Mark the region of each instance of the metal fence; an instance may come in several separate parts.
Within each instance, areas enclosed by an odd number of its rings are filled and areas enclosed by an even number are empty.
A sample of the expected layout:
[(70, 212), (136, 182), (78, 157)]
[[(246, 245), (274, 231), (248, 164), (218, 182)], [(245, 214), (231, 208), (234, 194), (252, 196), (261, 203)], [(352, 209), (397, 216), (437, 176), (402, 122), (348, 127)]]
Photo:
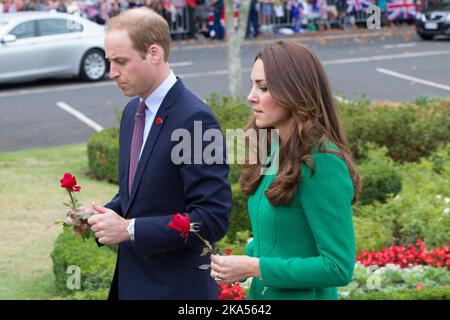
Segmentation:
[(265, 17), (265, 22), (260, 25), (261, 31), (266, 33), (275, 32), (282, 28), (293, 28), (295, 29), (301, 27), (306, 28), (313, 27), (316, 29), (325, 29), (338, 28), (345, 29), (350, 27), (354, 24), (365, 24), (369, 16), (366, 12), (366, 10), (357, 11), (353, 13), (349, 14), (345, 12), (338, 12), (336, 8), (336, 0), (328, 0), (326, 4), (314, 11), (309, 8), (309, 12), (301, 17), (293, 17), (291, 12), (286, 5), (282, 6), (273, 5), (272, 15), (269, 18)]
[(181, 8), (174, 10), (173, 10), (167, 15), (166, 20), (168, 20), (169, 25), (170, 29), (172, 35), (183, 35), (191, 33), (191, 23), (190, 19), (189, 11), (187, 7), (183, 7), (185, 8)]
[[(336, 4), (338, 0), (328, 0), (317, 10), (313, 10), (309, 7), (308, 13), (299, 18), (293, 17), (291, 11), (285, 2), (283, 5), (272, 5), (270, 16), (263, 16), (261, 8), (259, 11), (260, 31), (264, 33), (274, 33), (283, 28), (290, 28), (295, 30), (299, 28), (306, 29), (330, 29), (335, 28), (346, 29), (350, 28), (355, 24), (365, 24), (369, 15), (366, 13), (365, 9), (350, 14), (345, 12), (338, 12), (336, 8)], [(199, 17), (194, 18), (196, 23), (196, 30), (192, 31), (193, 23), (191, 23), (192, 17), (188, 7), (182, 8), (174, 9), (167, 13), (165, 17), (169, 24), (172, 36), (182, 36), (192, 34), (201, 29), (200, 24), (205, 22), (205, 18), (201, 18), (199, 23)], [(212, 19), (212, 10), (210, 14), (210, 19)], [(247, 17), (239, 17), (242, 18), (247, 19)]]

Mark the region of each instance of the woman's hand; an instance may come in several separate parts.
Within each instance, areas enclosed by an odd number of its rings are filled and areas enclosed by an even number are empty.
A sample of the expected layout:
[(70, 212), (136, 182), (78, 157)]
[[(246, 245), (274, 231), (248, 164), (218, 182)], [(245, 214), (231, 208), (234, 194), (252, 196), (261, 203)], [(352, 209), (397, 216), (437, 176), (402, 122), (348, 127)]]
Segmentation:
[(230, 255), (226, 256), (212, 255), (211, 258), (211, 276), (219, 283), (231, 283), (249, 278), (250, 277), (260, 277), (259, 262), (258, 258), (251, 257), (243, 255)]

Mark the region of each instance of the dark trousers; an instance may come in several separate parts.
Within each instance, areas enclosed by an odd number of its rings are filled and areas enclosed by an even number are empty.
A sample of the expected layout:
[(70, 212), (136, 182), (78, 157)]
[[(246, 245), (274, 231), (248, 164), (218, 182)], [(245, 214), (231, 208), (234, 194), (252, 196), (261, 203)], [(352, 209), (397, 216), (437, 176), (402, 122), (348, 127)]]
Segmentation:
[(196, 35), (197, 31), (196, 23), (195, 8), (188, 6), (188, 10), (189, 28), (189, 35), (193, 37)]
[(215, 38), (220, 40), (224, 38), (225, 34), (225, 30), (223, 26), (220, 21), (221, 19), (223, 8), (215, 8), (214, 11), (214, 28), (216, 35), (215, 33)]
[(255, 9), (251, 9), (249, 12), (248, 18), (246, 31), (245, 38), (250, 38), (251, 32), (252, 26), (253, 28), (253, 35), (255, 38), (258, 37), (259, 33), (259, 17), (258, 13)]

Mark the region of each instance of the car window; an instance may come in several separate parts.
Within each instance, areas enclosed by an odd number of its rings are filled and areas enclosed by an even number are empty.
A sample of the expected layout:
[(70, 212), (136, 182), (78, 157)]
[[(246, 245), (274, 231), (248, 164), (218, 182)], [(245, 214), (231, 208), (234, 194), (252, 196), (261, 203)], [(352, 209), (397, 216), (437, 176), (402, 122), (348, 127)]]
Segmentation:
[(82, 25), (73, 20), (59, 19), (46, 19), (44, 20), (38, 20), (39, 32), (40, 36), (45, 36), (59, 34), (69, 33), (74, 32), (78, 32), (82, 31)]
[(9, 33), (10, 34), (15, 35), (17, 39), (21, 39), (28, 38), (35, 36), (34, 21), (28, 21), (23, 23), (22, 23), (13, 28)]
[(74, 20), (69, 19), (67, 22), (67, 26), (70, 31), (73, 32), (79, 32), (83, 31), (83, 25), (81, 23)]

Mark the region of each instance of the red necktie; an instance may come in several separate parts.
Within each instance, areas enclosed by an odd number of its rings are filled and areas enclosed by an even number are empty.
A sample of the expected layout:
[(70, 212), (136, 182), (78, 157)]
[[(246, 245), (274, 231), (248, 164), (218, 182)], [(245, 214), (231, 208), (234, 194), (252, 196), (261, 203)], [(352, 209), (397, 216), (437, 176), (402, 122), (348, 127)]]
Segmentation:
[(135, 117), (135, 121), (132, 139), (131, 151), (130, 155), (129, 178), (128, 184), (129, 190), (129, 195), (131, 192), (139, 160), (140, 153), (142, 146), (143, 142), (143, 138), (145, 123), (145, 113), (146, 105), (144, 100), (139, 105)]

